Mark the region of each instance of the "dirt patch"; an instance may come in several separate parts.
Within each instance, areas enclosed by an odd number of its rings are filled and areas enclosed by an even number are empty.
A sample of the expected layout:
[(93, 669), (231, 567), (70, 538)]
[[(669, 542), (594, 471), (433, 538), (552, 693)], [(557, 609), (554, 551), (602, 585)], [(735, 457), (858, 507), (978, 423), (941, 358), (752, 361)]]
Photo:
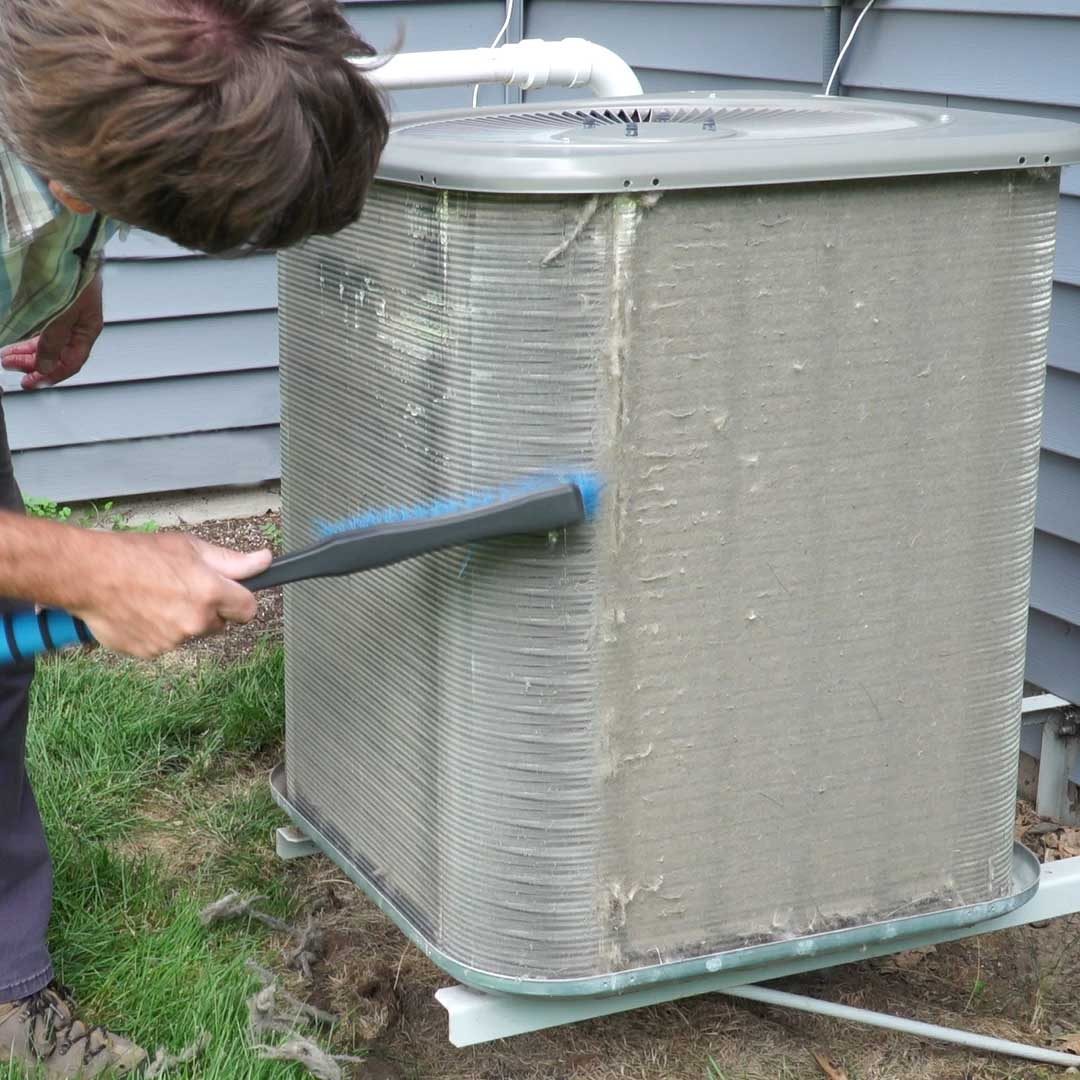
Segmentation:
[(231, 803), (265, 787), (270, 770), (281, 760), (282, 752), (276, 749), (272, 754), (243, 759), (230, 757), (223, 758), (214, 764), (213, 775), (193, 788), (185, 786), (170, 790), (157, 790), (137, 808), (139, 826), (116, 846), (117, 853), (137, 859), (147, 858), (160, 862), (173, 876), (191, 879), (208, 863), (220, 859), (227, 853), (227, 842), (211, 829), (201, 827), (192, 805), (199, 804), (205, 807)]
[[(320, 858), (309, 860), (297, 900), (325, 927), (324, 952), (309, 984), (293, 977), (292, 989), (344, 1018), (336, 1034), (342, 1050), (363, 1050), (407, 1080), (613, 1080), (630, 1077), (670, 1080), (799, 1080), (824, 1076), (814, 1053), (839, 1064), (848, 1077), (869, 1080), (1034, 1080), (1043, 1074), (1037, 1068), (803, 1014), (736, 1002), (716, 993), (489, 1045), (458, 1050), (447, 1043), (445, 1014), (434, 1000), (434, 990), (453, 981), (434, 965), (332, 865)], [(1036, 928), (1028, 927), (781, 981), (781, 988), (863, 1008), (879, 1010), (1038, 1045), (1052, 1045), (1080, 1027), (1080, 916)]]

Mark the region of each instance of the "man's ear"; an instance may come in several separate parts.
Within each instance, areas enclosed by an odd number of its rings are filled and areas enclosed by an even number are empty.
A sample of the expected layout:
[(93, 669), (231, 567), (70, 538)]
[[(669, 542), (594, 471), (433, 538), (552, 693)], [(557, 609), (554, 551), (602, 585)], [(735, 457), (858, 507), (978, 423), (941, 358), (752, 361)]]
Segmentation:
[(54, 180), (50, 180), (47, 185), (52, 195), (68, 209), (77, 214), (94, 214), (94, 208), (89, 204), (73, 195), (61, 184)]

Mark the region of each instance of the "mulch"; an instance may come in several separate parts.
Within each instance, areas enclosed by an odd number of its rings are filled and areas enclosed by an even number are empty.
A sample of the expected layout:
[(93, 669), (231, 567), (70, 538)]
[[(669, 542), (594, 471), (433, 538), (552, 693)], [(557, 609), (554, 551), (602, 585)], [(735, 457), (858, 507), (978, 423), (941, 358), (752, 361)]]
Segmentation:
[(1039, 816), (1031, 804), (1021, 800), (1017, 804), (1015, 838), (1043, 862), (1054, 862), (1080, 855), (1080, 829), (1047, 817)]
[[(258, 614), (250, 624), (230, 626), (223, 634), (190, 642), (176, 653), (179, 658), (194, 661), (211, 659), (226, 662), (244, 658), (259, 642), (276, 642), (282, 639), (283, 613), (283, 591), (280, 587), (261, 591), (258, 595)], [(252, 517), (212, 521), (166, 530), (184, 532), (221, 546), (243, 551), (257, 550), (272, 545), (267, 533), (275, 534), (281, 527), (280, 513), (269, 512)]]

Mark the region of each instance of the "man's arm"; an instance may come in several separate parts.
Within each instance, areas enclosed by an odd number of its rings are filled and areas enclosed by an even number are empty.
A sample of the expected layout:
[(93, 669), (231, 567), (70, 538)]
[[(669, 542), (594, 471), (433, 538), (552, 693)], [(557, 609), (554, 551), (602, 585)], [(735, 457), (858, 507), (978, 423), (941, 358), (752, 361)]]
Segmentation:
[(250, 591), (236, 582), (260, 572), (270, 564), (270, 551), (243, 554), (180, 535), (111, 534), (0, 511), (0, 595), (67, 610), (84, 619), (104, 646), (142, 658), (161, 654), (194, 637), (220, 631), (227, 622), (247, 622), (256, 615), (256, 599)]
[[(258, 573), (270, 563), (270, 551), (242, 554), (179, 535), (107, 534), (0, 512), (0, 595), (67, 610), (85, 619), (98, 641), (115, 650), (143, 657), (158, 655), (192, 637), (220, 631), (226, 622), (246, 622), (255, 616), (256, 598), (235, 581)], [(40, 336), (0, 351), (4, 369), (22, 371), (22, 387), (28, 390), (62, 381), (80, 371), (102, 329), (101, 283), (99, 276), (87, 287), (71, 307), (54, 319)]]

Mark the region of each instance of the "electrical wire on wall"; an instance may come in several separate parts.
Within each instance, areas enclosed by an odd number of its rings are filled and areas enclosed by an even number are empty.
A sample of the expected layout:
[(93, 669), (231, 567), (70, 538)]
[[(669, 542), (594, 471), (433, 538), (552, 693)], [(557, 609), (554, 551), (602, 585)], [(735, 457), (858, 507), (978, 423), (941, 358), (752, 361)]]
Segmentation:
[[(492, 42), (490, 48), (498, 47), (502, 42), (508, 31), (511, 22), (515, 0), (506, 0), (505, 17), (503, 24), (495, 38)], [(477, 108), (480, 85), (476, 84), (473, 92), (472, 107)]]
[(838, 56), (825, 90), (826, 97), (832, 95), (840, 69), (865, 17), (874, 5), (877, 0), (867, 0), (866, 5), (860, 13)]

